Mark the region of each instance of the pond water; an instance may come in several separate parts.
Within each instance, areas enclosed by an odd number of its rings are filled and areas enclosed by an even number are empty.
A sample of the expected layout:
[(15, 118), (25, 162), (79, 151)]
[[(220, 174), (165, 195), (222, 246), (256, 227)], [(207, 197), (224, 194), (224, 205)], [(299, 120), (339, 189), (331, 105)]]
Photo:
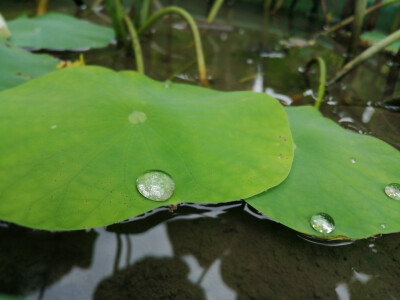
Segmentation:
[[(102, 228), (68, 232), (53, 232), (28, 229), (4, 222), (0, 223), (0, 294), (22, 297), (26, 299), (340, 299), (400, 299), (400, 234), (392, 234), (351, 242), (330, 241), (322, 242), (302, 235), (261, 215), (241, 200), (221, 205), (179, 204), (175, 210), (163, 207), (131, 220)], [(305, 43), (323, 28), (320, 21), (310, 21), (302, 15), (289, 19), (284, 11), (273, 19), (263, 16), (259, 6), (236, 3), (224, 8), (217, 19), (219, 24), (203, 32), (203, 40), (211, 87), (220, 90), (250, 90), (272, 94), (285, 105), (301, 105), (313, 103), (317, 85), (318, 71), (312, 70), (310, 87), (306, 83), (302, 69), (311, 58), (320, 55), (326, 60), (329, 79), (343, 63), (346, 46), (327, 38), (318, 39), (315, 45)], [(387, 80), (391, 64), (389, 54), (380, 54), (327, 90), (327, 101), (320, 106), (323, 113), (346, 128), (362, 133), (376, 136), (400, 150), (400, 114), (395, 110), (399, 108), (400, 84)], [(159, 80), (170, 80), (168, 86), (180, 81), (196, 85), (197, 72), (190, 33), (184, 23), (175, 18), (170, 18), (154, 27), (155, 34), (147, 37), (144, 45), (146, 73)], [(134, 59), (125, 55), (125, 50), (111, 46), (107, 49), (92, 51), (85, 54), (86, 63), (106, 66), (118, 70), (135, 68)], [(32, 9), (32, 1), (1, 1), (0, 9), (7, 18)], [(162, 1), (183, 6), (203, 20), (208, 6), (203, 1), (175, 1)], [(53, 10), (74, 13), (74, 4), (63, 1), (51, 1)], [(60, 58), (77, 58), (78, 53), (55, 53)], [(96, 16), (90, 15), (92, 21), (101, 22)]]

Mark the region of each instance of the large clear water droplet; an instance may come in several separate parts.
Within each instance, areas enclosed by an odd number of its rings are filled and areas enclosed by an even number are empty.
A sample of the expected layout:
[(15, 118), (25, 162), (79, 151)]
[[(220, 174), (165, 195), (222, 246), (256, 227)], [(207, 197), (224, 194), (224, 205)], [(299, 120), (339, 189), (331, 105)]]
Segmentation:
[(396, 183), (391, 183), (385, 187), (385, 191), (386, 195), (395, 200), (400, 200), (400, 184)]
[(331, 233), (335, 228), (335, 223), (332, 217), (329, 215), (325, 213), (317, 213), (311, 217), (310, 223), (313, 229), (321, 233)]
[(175, 183), (171, 177), (165, 173), (161, 171), (149, 171), (139, 176), (136, 181), (138, 191), (146, 198), (155, 201), (164, 201), (168, 199), (173, 195), (175, 187)]

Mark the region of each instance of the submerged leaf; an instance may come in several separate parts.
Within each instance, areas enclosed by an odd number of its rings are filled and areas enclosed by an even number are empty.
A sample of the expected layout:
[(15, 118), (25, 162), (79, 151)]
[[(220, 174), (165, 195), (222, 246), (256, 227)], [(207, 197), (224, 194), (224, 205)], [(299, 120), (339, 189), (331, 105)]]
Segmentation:
[[(291, 228), (306, 234), (329, 238), (349, 238), (354, 239), (363, 238), (381, 233), (400, 232), (400, 201), (394, 201), (385, 194), (385, 186), (393, 182), (400, 182), (400, 152), (384, 142), (373, 137), (358, 134), (344, 129), (332, 121), (324, 117), (314, 107), (290, 107), (286, 109), (289, 118), (295, 144), (295, 157), (291, 173), (281, 185), (247, 200), (250, 205), (271, 218)], [(336, 228), (328, 234), (317, 233), (310, 224), (312, 216), (320, 213), (327, 214), (332, 218)]]
[(268, 95), (249, 92), (220, 92), (192, 86), (174, 84), (167, 88), (161, 83), (134, 72), (115, 72), (104, 68), (84, 66), (59, 70), (18, 87), (0, 93), (0, 205), (0, 218), (30, 227), (50, 229), (73, 229), (94, 227), (109, 224), (132, 217), (160, 206), (158, 202), (149, 200), (140, 194), (136, 186), (138, 177), (148, 171), (156, 170), (168, 174), (174, 182), (173, 195), (161, 205), (168, 205), (183, 202), (223, 202), (252, 196), (278, 184), (286, 178), (291, 166), (293, 154), (293, 143), (286, 115), (280, 104)]
[(32, 79), (50, 72), (56, 70), (56, 67), (59, 62), (58, 60), (49, 55), (41, 54), (34, 54), (2, 41), (0, 41), (0, 91), (9, 88), (13, 87), (26, 82)]
[(8, 22), (9, 27), (12, 35), (9, 41), (14, 45), (27, 48), (40, 49), (47, 49), (60, 51), (67, 50), (77, 50), (81, 51), (93, 48), (101, 48), (107, 46), (114, 38), (114, 31), (110, 28), (93, 24), (86, 21), (80, 20), (68, 15), (57, 13), (49, 13), (32, 18), (21, 17)]

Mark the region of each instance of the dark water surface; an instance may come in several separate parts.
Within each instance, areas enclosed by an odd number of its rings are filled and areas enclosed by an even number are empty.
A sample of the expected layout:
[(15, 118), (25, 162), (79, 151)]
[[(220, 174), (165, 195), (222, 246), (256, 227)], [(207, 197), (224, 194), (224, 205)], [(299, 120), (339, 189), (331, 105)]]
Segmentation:
[[(288, 299), (400, 299), (400, 234), (394, 234), (357, 241), (353, 243), (332, 243), (325, 245), (312, 241), (285, 227), (259, 215), (243, 202), (238, 201), (222, 205), (179, 205), (177, 211), (161, 208), (131, 221), (102, 228), (69, 232), (36, 231), (0, 222), (0, 294), (15, 295), (30, 299)], [(274, 94), (283, 104), (298, 105), (311, 104), (317, 87), (317, 71), (311, 72), (311, 86), (307, 85), (301, 70), (310, 59), (320, 54), (326, 61), (329, 79), (343, 63), (344, 45), (327, 38), (320, 39), (313, 45), (303, 44), (322, 28), (321, 22), (311, 22), (302, 16), (291, 20), (284, 14), (269, 19), (263, 16), (259, 6), (237, 4), (223, 9), (217, 21), (222, 26), (215, 26), (203, 34), (205, 53), (212, 88), (223, 90), (249, 90)], [(391, 64), (389, 54), (379, 54), (327, 91), (326, 102), (322, 104), (321, 111), (344, 127), (361, 133), (374, 135), (400, 149), (400, 115), (395, 109), (399, 107), (400, 83), (388, 80)], [(147, 74), (156, 79), (196, 84), (197, 72), (194, 56), (190, 33), (180, 19), (166, 19), (155, 27), (155, 34), (147, 37), (144, 46)], [(134, 59), (125, 55), (125, 50), (111, 46), (107, 49), (91, 51), (85, 54), (87, 63), (106, 66), (118, 70), (135, 68)], [(21, 11), (32, 11), (32, 1), (9, 1), (0, 2), (0, 9), (6, 17), (16, 17)], [(183, 6), (203, 19), (206, 11), (205, 1), (168, 1)], [(73, 13), (74, 7), (64, 1), (51, 1), (53, 10)], [(79, 53), (57, 53), (60, 58), (76, 59)], [(90, 20), (102, 22), (94, 16), (89, 15)]]

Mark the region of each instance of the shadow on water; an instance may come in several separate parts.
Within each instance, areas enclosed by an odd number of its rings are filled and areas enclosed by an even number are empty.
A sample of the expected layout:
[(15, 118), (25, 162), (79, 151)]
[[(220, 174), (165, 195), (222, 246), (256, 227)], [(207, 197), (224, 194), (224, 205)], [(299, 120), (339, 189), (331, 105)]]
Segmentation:
[(295, 232), (258, 214), (241, 200), (220, 205), (181, 204), (172, 212), (169, 207), (163, 207), (136, 219), (95, 230), (67, 232), (49, 232), (32, 230), (5, 223), (0, 229), (0, 259), (1, 263), (0, 282), (0, 293), (23, 296), (29, 299), (291, 299), (396, 299), (400, 293), (400, 233), (362, 240), (334, 247), (306, 241)]

